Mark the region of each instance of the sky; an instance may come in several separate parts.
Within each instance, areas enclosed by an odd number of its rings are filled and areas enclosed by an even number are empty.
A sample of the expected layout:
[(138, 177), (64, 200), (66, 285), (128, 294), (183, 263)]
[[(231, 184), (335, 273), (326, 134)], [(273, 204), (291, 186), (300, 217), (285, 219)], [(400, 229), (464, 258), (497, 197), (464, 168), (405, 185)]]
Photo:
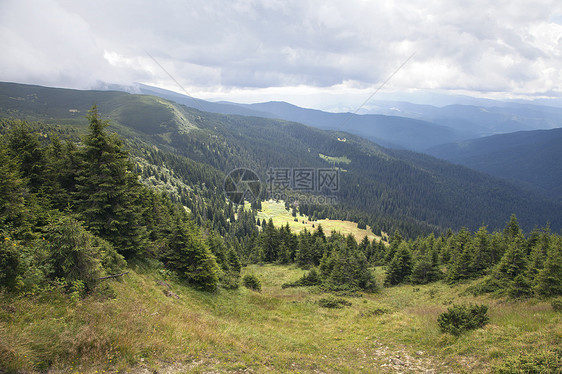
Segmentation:
[(562, 1), (474, 0), (335, 1), (281, 0), (258, 1), (250, 0), (193, 0), (181, 1), (105, 0), (87, 1), (65, 0), (0, 0), (0, 81), (5, 81), (82, 89), (99, 88), (110, 84), (131, 85), (137, 82), (172, 90), (204, 99), (243, 102), (286, 101), (302, 106), (333, 111), (352, 110), (378, 99), (422, 100), (427, 93), (460, 94), (497, 99), (562, 97)]

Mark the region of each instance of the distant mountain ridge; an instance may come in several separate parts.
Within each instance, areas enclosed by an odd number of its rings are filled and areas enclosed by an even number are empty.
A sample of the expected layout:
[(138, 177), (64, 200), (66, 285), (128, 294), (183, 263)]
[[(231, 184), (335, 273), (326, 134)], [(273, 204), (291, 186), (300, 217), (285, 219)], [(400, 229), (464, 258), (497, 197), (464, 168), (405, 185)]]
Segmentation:
[(562, 108), (524, 103), (498, 102), (490, 100), (486, 101), (478, 100), (479, 105), (455, 104), (441, 107), (415, 104), (404, 102), (382, 101), (375, 101), (369, 112), (419, 119), (446, 126), (462, 131), (469, 131), (475, 134), (474, 138), (493, 135), (495, 134), (529, 130), (548, 129), (562, 127)]
[[(387, 147), (421, 151), (443, 144), (457, 142), (496, 134), (527, 130), (562, 128), (562, 108), (530, 103), (503, 102), (494, 100), (463, 97), (460, 104), (452, 104), (441, 107), (396, 101), (375, 100), (370, 106), (371, 110), (361, 110), (359, 114), (327, 112), (313, 109), (302, 108), (285, 102), (270, 102), (250, 104), (243, 104), (224, 101), (212, 102), (199, 99), (151, 86), (138, 84), (128, 90), (132, 92), (158, 96), (201, 110), (216, 113), (274, 118), (297, 122), (322, 129), (345, 131), (358, 135)], [(115, 87), (121, 91), (128, 88)]]
[(243, 104), (224, 101), (218, 102), (206, 101), (159, 88), (138, 84), (133, 87), (111, 86), (105, 87), (124, 91), (158, 96), (197, 109), (209, 112), (224, 114), (230, 114), (280, 119), (292, 121), (327, 130), (345, 131), (365, 138), (387, 147), (420, 151), (433, 146), (476, 137), (476, 133), (458, 130), (446, 126), (405, 117), (369, 114), (365, 115), (346, 113), (334, 113), (311, 109), (303, 108), (284, 102), (272, 102), (252, 104)]

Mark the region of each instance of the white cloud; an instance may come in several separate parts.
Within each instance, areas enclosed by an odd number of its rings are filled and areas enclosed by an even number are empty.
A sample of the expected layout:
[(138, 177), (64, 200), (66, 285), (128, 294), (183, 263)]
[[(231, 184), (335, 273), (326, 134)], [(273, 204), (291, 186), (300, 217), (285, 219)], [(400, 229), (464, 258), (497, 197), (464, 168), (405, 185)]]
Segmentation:
[[(242, 0), (227, 2), (216, 0), (200, 1), (130, 1), (98, 0), (94, 6), (87, 2), (43, 0), (32, 1), (4, 0), (0, 4), (0, 80), (82, 88), (90, 87), (99, 81), (126, 84), (137, 81), (174, 88), (168, 72), (190, 92), (203, 97), (275, 99), (272, 95), (279, 94), (279, 99), (326, 104), (326, 97), (332, 97), (331, 106), (339, 106), (337, 95), (349, 95), (338, 99), (340, 104), (373, 91), (415, 50), (415, 57), (387, 84), (386, 91), (405, 91), (415, 89), (430, 89), (462, 91), (485, 95), (518, 95), (560, 92), (560, 77), (562, 69), (562, 4), (558, 1), (432, 1), (410, 0), (401, 2), (385, 1), (270, 1)], [(151, 54), (166, 71), (158, 66), (144, 51)]]

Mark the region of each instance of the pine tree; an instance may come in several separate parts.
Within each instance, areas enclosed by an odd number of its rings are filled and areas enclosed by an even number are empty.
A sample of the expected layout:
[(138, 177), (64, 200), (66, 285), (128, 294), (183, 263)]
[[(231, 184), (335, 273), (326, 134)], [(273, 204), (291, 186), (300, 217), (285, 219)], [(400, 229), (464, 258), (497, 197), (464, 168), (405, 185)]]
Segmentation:
[(472, 241), (473, 259), (471, 266), (473, 271), (477, 273), (481, 273), (484, 270), (492, 266), (493, 264), (491, 252), (490, 239), (487, 230), (486, 226), (482, 226), (475, 235)]
[(259, 238), (262, 255), (262, 260), (266, 262), (274, 262), (278, 259), (280, 241), (279, 240), (279, 234), (273, 223), (273, 220), (270, 218), (267, 224), (263, 226), (263, 230)]
[(556, 237), (552, 242), (548, 249), (547, 256), (544, 262), (544, 266), (537, 274), (535, 282), (535, 291), (542, 296), (558, 296), (562, 295), (562, 240), (560, 237)]
[(408, 281), (412, 270), (412, 261), (410, 248), (406, 242), (401, 242), (392, 260), (388, 266), (385, 281), (385, 285), (395, 285), (404, 282)]
[(462, 280), (471, 278), (474, 275), (472, 265), (474, 262), (473, 254), (473, 250), (470, 245), (465, 246), (465, 247), (460, 255), (457, 255), (450, 267), (448, 268), (446, 280), (450, 283), (453, 283)]
[(10, 156), (4, 147), (0, 147), (0, 152), (0, 181), (0, 228), (7, 226), (13, 226), (20, 227), (23, 223), (24, 208), (23, 189), (23, 183), (20, 174), (18, 165), (14, 158)]
[(387, 264), (392, 261), (398, 249), (399, 245), (403, 242), (403, 238), (399, 232), (400, 231), (396, 230), (391, 238), (390, 237), (389, 244), (390, 244), (386, 249), (385, 255), (384, 258), (384, 263)]
[(27, 181), (27, 185), (32, 192), (38, 192), (41, 190), (46, 178), (45, 172), (46, 168), (46, 161), (43, 149), (40, 144), (36, 134), (33, 134), (29, 129), (26, 123), (18, 122), (7, 136), (8, 145), (11, 155), (19, 160), (21, 174)]
[(509, 221), (504, 230), (504, 235), (508, 240), (512, 240), (514, 239), (522, 236), (522, 232), (519, 226), (518, 221), (515, 214), (512, 214)]
[(207, 246), (193, 223), (178, 219), (175, 223), (175, 225), (167, 247), (163, 254), (162, 259), (167, 266), (177, 272), (180, 277), (196, 288), (206, 291), (215, 291), (218, 285), (220, 270), (215, 258)]
[(441, 271), (439, 269), (438, 259), (438, 255), (436, 251), (431, 250), (424, 254), (420, 254), (414, 263), (410, 277), (410, 281), (415, 284), (426, 284), (435, 281), (439, 279), (441, 275)]
[(115, 135), (108, 135), (104, 130), (108, 123), (100, 119), (95, 105), (90, 112), (88, 118), (90, 122), (90, 132), (84, 140), (84, 147), (81, 151), (83, 166), (76, 180), (78, 211), (92, 232), (111, 242), (121, 254), (128, 258), (141, 253), (145, 250), (147, 235), (146, 229), (142, 224), (142, 205), (140, 201), (141, 186), (136, 175), (132, 172), (133, 166), (129, 159), (128, 153), (124, 151), (122, 141)]

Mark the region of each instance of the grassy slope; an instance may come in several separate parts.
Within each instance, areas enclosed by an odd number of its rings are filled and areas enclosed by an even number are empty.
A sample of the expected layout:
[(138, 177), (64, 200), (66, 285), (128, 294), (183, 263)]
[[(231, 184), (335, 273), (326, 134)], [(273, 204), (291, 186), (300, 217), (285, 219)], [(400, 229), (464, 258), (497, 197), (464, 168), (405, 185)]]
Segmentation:
[(333, 230), (344, 235), (352, 234), (360, 242), (366, 235), (371, 242), (374, 239), (380, 240), (382, 238), (373, 234), (369, 227), (366, 229), (359, 229), (357, 223), (349, 221), (324, 219), (316, 221), (309, 221), (308, 217), (303, 216), (297, 213), (298, 222), (295, 222), (291, 212), (286, 210), (283, 202), (270, 201), (262, 202), (262, 210), (258, 212), (257, 216), (260, 220), (264, 219), (267, 221), (272, 217), (275, 227), (283, 226), (288, 223), (292, 232), (297, 234), (306, 229), (312, 232), (316, 230), (319, 224), (322, 225), (324, 231), (328, 236)]
[[(383, 289), (378, 293), (349, 299), (354, 305), (341, 309), (323, 309), (314, 302), (324, 296), (302, 288), (281, 289), (281, 284), (298, 278), (304, 271), (293, 267), (268, 265), (244, 268), (262, 278), (263, 288), (260, 294), (244, 289), (207, 294), (195, 291), (172, 280), (165, 280), (179, 298), (165, 296), (167, 286), (160, 283), (163, 272), (133, 271), (119, 280), (109, 280), (118, 298), (104, 301), (94, 295), (74, 303), (56, 293), (48, 297), (0, 298), (0, 367), (29, 371), (51, 367), (52, 373), (101, 372), (123, 371), (147, 373), (153, 370), (170, 373), (191, 372), (324, 372), (328, 373), (383, 372), (422, 372), (430, 370), (437, 372), (487, 372), (492, 364), (522, 352), (532, 352), (562, 344), (562, 318), (545, 302), (534, 301), (513, 303), (461, 295), (466, 285), (452, 288), (441, 283), (418, 287), (404, 286)], [(436, 323), (437, 316), (453, 301), (457, 303), (484, 302), (490, 306), (490, 322), (485, 328), (470, 332), (458, 338), (440, 332)], [(376, 275), (380, 281), (384, 272), (377, 268)]]

